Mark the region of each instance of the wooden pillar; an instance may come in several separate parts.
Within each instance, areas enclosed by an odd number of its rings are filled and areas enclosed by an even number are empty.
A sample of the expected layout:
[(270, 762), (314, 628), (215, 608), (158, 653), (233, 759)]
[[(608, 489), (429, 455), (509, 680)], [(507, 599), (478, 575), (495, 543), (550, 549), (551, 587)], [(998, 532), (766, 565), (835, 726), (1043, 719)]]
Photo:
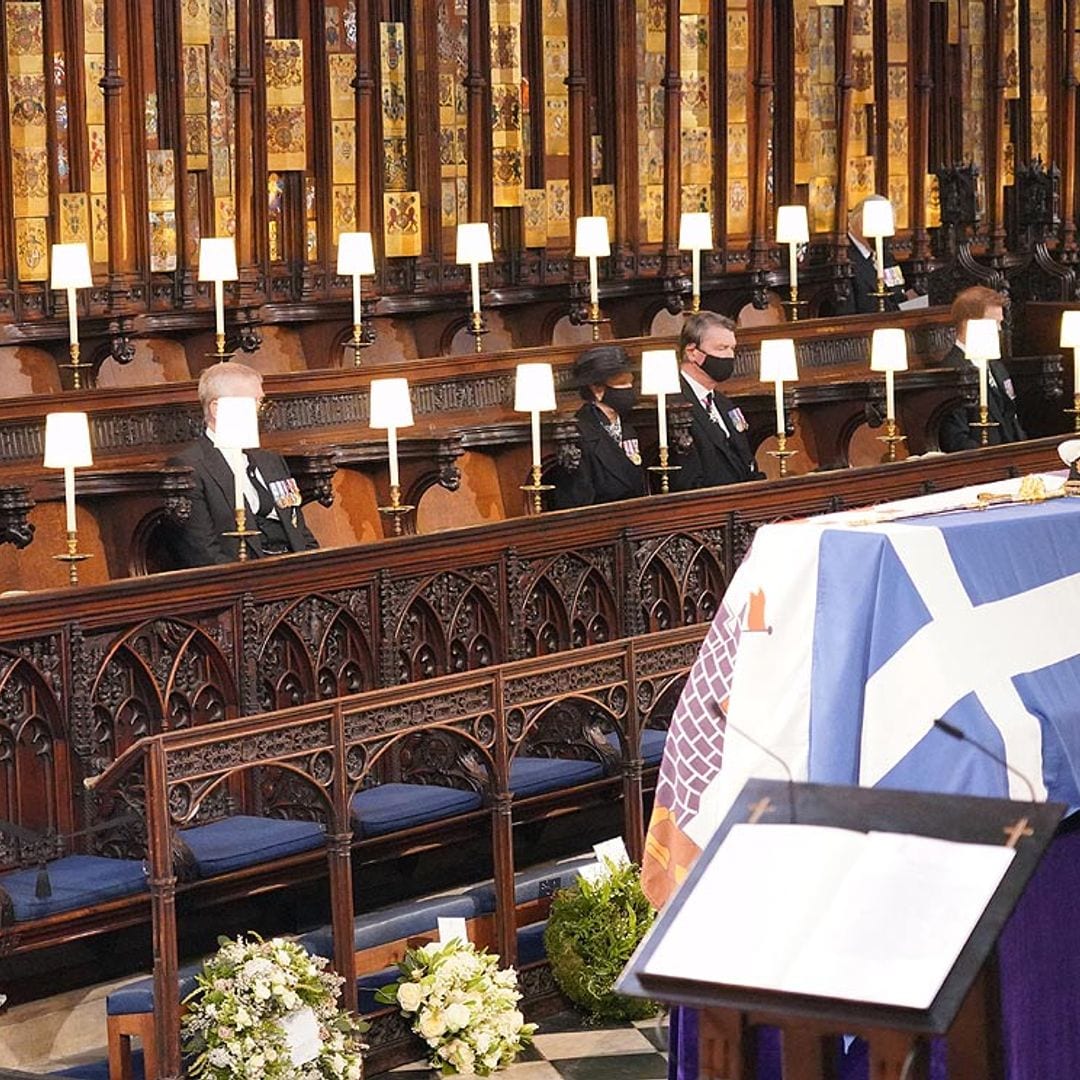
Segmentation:
[(930, 64), (930, 0), (915, 0), (912, 10), (916, 48), (915, 102), (912, 126), (911, 153), (908, 158), (911, 172), (911, 210), (913, 237), (912, 255), (917, 275), (922, 272), (922, 266), (929, 257), (930, 250), (926, 219), (927, 174), (929, 167), (929, 122), (930, 96), (933, 85)]
[(175, 906), (176, 876), (173, 868), (165, 754), (159, 740), (148, 747), (145, 763), (146, 798), (148, 813), (148, 851), (154, 961), (154, 1022), (158, 1059), (158, 1076), (163, 1080), (173, 1080), (181, 1075), (180, 1020), (176, 913)]
[(1006, 77), (1005, 67), (1006, 39), (1005, 0), (996, 0), (988, 6), (988, 33), (993, 49), (990, 74), (989, 154), (987, 160), (987, 201), (989, 208), (989, 234), (991, 263), (997, 268), (1002, 265), (1006, 247), (1004, 184), (1005, 103)]
[(132, 198), (128, 188), (132, 181), (125, 173), (124, 165), (131, 155), (131, 142), (124, 132), (122, 92), (126, 82), (121, 74), (120, 58), (125, 38), (124, 0), (106, 0), (104, 37), (105, 57), (104, 74), (99, 84), (104, 97), (106, 160), (105, 164), (109, 221), (109, 236), (108, 287), (110, 308), (122, 304), (127, 295), (127, 279), (134, 268), (133, 247), (135, 223), (132, 216)]
[(836, 198), (836, 231), (833, 238), (834, 264), (839, 267), (845, 267), (848, 261), (847, 219), (848, 213), (848, 183), (847, 172), (849, 153), (852, 110), (852, 92), (854, 83), (853, 64), (853, 20), (849, 6), (836, 10), (841, 22), (839, 48), (841, 60), (838, 83), (837, 193)]
[(354, 81), (356, 108), (356, 152), (355, 156), (356, 212), (357, 228), (361, 231), (373, 231), (373, 199), (372, 176), (374, 166), (381, 158), (375, 151), (373, 141), (375, 80), (373, 74), (372, 43), (372, 14), (370, 0), (357, 0), (356, 76)]
[(584, 0), (570, 0), (568, 15), (569, 44), (568, 73), (565, 80), (568, 90), (569, 155), (570, 169), (570, 211), (572, 236), (577, 218), (591, 214), (591, 153), (586, 95), (585, 52), (586, 17)]
[(1076, 69), (1078, 60), (1075, 28), (1077, 11), (1077, 0), (1065, 0), (1065, 60), (1063, 114), (1063, 150), (1060, 161), (1061, 178), (1062, 232), (1064, 253), (1076, 252), (1076, 224), (1075, 201), (1077, 157), (1077, 83)]
[(174, 278), (174, 307), (189, 307), (193, 305), (195, 290), (195, 277), (188, 255), (189, 242), (188, 227), (191, 214), (183, 88), (184, 59), (182, 30), (183, 26), (182, 5), (172, 3), (154, 24), (162, 28), (163, 47), (167, 47), (173, 86), (159, 88), (159, 145), (172, 150), (175, 164), (175, 219), (177, 254), (177, 266)]
[(146, 43), (144, 34), (145, 0), (127, 0), (126, 21), (126, 62), (128, 66), (127, 94), (122, 113), (130, 130), (128, 139), (129, 153), (125, 181), (131, 184), (130, 194), (126, 199), (130, 225), (128, 246), (130, 261), (129, 272), (135, 272), (140, 281), (148, 281), (150, 261), (149, 226), (149, 202), (143, 59)]
[(663, 263), (664, 275), (678, 274), (681, 269), (681, 256), (678, 249), (682, 181), (681, 166), (681, 87), (680, 0), (666, 0), (666, 71), (661, 83), (664, 90), (665, 112), (664, 145), (665, 163), (664, 178)]
[(491, 222), (493, 196), (490, 160), (490, 85), (489, 81), (490, 29), (487, 4), (480, 0), (468, 0), (468, 71), (465, 81), (468, 108), (467, 119), (468, 163), (468, 215), (471, 222)]
[(645, 829), (642, 784), (643, 760), (641, 754), (643, 727), (643, 718), (638, 709), (637, 652), (634, 641), (631, 637), (626, 652), (626, 669), (628, 673), (627, 697), (628, 705), (624, 726), (624, 730), (628, 745), (624, 747), (622, 767), (624, 810), (624, 837), (630, 860), (640, 867), (644, 854)]
[(516, 919), (512, 822), (512, 796), (509, 790), (510, 750), (506, 720), (504, 679), (502, 673), (496, 673), (493, 682), (496, 728), (494, 788), (492, 810), (492, 847), (496, 921), (496, 948), (504, 967), (516, 964)]
[(252, 0), (235, 0), (235, 66), (232, 84), (235, 104), (234, 131), (234, 186), (233, 190), (236, 252), (239, 272), (242, 280), (255, 263), (253, 203), (255, 173), (253, 115), (252, 32)]
[(755, 52), (753, 83), (755, 90), (753, 113), (754, 121), (754, 136), (750, 169), (753, 180), (751, 191), (751, 270), (764, 270), (769, 264), (768, 223), (768, 186), (769, 146), (772, 129), (772, 104), (774, 89), (773, 64), (773, 0), (755, 0), (753, 11)]
[[(639, 157), (637, 111), (626, 104), (637, 100), (637, 66), (636, 13), (634, 0), (616, 0), (616, 54), (615, 75), (617, 91), (615, 114), (616, 149), (615, 201), (616, 211), (615, 241), (613, 246), (612, 271), (614, 276), (622, 276), (625, 263), (624, 256), (636, 249), (640, 222)], [(612, 153), (611, 148), (606, 148), (606, 153)]]
[(332, 817), (327, 837), (327, 854), (329, 869), (334, 968), (345, 980), (342, 991), (344, 1009), (355, 1012), (358, 1007), (357, 976), (354, 943), (354, 907), (351, 856), (352, 833), (349, 807), (351, 791), (346, 768), (347, 753), (343, 713), (340, 705), (334, 705), (331, 722), (337, 764), (331, 793), (332, 803)]

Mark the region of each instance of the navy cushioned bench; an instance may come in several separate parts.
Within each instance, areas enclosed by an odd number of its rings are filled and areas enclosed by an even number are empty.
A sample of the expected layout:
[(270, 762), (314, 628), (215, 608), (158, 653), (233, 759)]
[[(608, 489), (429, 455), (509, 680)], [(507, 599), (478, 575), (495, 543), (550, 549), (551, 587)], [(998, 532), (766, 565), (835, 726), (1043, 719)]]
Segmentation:
[(178, 832), (178, 838), (188, 850), (199, 877), (211, 877), (310, 850), (322, 845), (326, 839), (323, 824), (315, 822), (241, 815), (234, 815), (205, 825), (189, 827)]
[(76, 854), (58, 859), (46, 864), (52, 895), (40, 899), (35, 895), (39, 871), (35, 868), (13, 871), (0, 875), (0, 887), (11, 900), (16, 922), (28, 921), (82, 908), (133, 895), (147, 890), (146, 872), (142, 861)]
[(586, 760), (517, 756), (510, 765), (509, 790), (515, 797), (522, 798), (580, 785), (604, 777), (604, 768), (599, 762)]
[[(641, 742), (641, 754), (643, 762), (646, 766), (658, 765), (662, 759), (667, 735), (667, 729), (646, 728), (642, 731)], [(604, 734), (607, 740), (616, 750), (620, 749), (619, 737), (615, 731)]]
[(354, 830), (359, 837), (372, 837), (475, 811), (482, 806), (482, 796), (477, 792), (437, 785), (394, 783), (385, 783), (359, 791), (351, 800), (351, 812)]

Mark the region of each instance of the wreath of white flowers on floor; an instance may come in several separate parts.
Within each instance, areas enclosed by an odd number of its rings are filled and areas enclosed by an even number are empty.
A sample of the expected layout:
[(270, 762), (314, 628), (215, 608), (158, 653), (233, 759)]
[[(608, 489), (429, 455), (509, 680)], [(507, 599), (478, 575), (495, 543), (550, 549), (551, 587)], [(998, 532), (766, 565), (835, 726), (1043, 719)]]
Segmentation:
[(474, 945), (454, 937), (448, 944), (432, 943), (408, 951), (399, 965), (402, 978), (376, 992), (377, 1001), (398, 1005), (406, 1016), (412, 1016), (412, 1029), (430, 1047), (429, 1065), (444, 1075), (486, 1075), (510, 1063), (530, 1041), (537, 1025), (526, 1023), (517, 1006), (521, 996), (517, 989), (517, 975), (513, 968), (499, 970), (499, 957), (476, 949)]
[(220, 950), (205, 963), (194, 990), (185, 1000), (187, 1011), (182, 1023), (183, 1048), (190, 1056), (187, 1074), (207, 1080), (362, 1080), (361, 1033), (367, 1026), (337, 1005), (343, 979), (327, 969), (327, 960), (311, 955), (297, 943), (278, 938), (265, 941), (254, 934), (247, 938), (219, 938)]

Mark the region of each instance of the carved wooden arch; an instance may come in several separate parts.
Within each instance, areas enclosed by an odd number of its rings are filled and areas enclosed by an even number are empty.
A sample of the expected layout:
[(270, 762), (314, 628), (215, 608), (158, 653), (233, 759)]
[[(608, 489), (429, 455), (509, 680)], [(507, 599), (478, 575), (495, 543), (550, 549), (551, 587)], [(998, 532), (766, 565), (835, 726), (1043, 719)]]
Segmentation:
[(605, 642), (620, 635), (619, 607), (611, 583), (604, 577), (600, 567), (574, 552), (567, 551), (547, 560), (534, 573), (523, 598), (520, 613), (522, 655), (535, 656)]
[[(640, 596), (644, 628), (647, 632), (711, 621), (719, 607), (721, 599), (728, 584), (723, 555), (710, 546), (707, 537), (688, 533), (677, 533), (660, 539), (657, 543), (639, 546), (639, 565), (635, 592)], [(728, 537), (719, 531), (713, 542), (722, 545)]]
[[(0, 757), (0, 814), (5, 820), (37, 831), (72, 832), (74, 818), (70, 797), (72, 780), (69, 749), (60, 706), (43, 676), (27, 659), (2, 653), (0, 662), (7, 661), (7, 667), (0, 672)], [(16, 865), (19, 845), (0, 833), (0, 867)]]
[[(506, 651), (502, 636), (500, 619), (494, 603), (477, 582), (458, 572), (443, 571), (425, 580), (412, 591), (402, 606), (400, 615), (393, 621), (392, 648), (396, 658), (396, 681), (401, 683), (486, 667), (501, 662)], [(441, 617), (437, 607), (445, 613)]]
[[(494, 718), (489, 714), (452, 723), (436, 724), (396, 731), (379, 740), (352, 744), (349, 749), (349, 799), (376, 781), (430, 784), (477, 792), (488, 802), (495, 786), (496, 763), (493, 751), (496, 731)], [(478, 729), (488, 732), (487, 739), (473, 733)]]
[[(89, 698), (97, 716), (103, 707), (106, 677), (115, 666), (124, 665), (145, 678), (153, 689), (155, 701), (142, 703), (149, 708), (150, 729), (146, 733), (195, 726), (224, 718), (229, 709), (236, 706), (239, 699), (231, 668), (218, 646), (204, 629), (174, 617), (145, 620), (110, 645), (93, 680)], [(108, 692), (115, 696), (115, 688)]]
[[(354, 613), (341, 601), (323, 593), (309, 593), (286, 605), (275, 617), (258, 647), (258, 693), (260, 710), (264, 711), (361, 692), (375, 686), (374, 652), (369, 634)], [(278, 675), (272, 684), (266, 675), (271, 671)], [(331, 666), (335, 651), (339, 658), (336, 668)]]
[(508, 711), (507, 720), (511, 763), (518, 756), (557, 758), (597, 761), (608, 773), (617, 768), (621, 752), (606, 739), (605, 732), (616, 731), (621, 745), (625, 738), (629, 705), (629, 697), (625, 685), (618, 684), (594, 694), (568, 694), (542, 703), (536, 710), (515, 708)]
[(129, 576), (138, 577), (184, 568), (174, 554), (170, 541), (170, 533), (177, 528), (175, 517), (167, 507), (158, 507), (143, 516), (134, 527), (129, 550), (128, 567)]
[[(247, 786), (244, 781), (254, 778), (257, 792), (255, 811), (270, 810), (265, 816), (284, 817), (282, 804), (269, 799), (264, 785), (268, 772), (288, 776), (293, 791), (297, 786), (316, 799), (306, 803), (302, 809), (307, 812), (295, 816), (320, 820), (329, 825), (333, 820), (333, 803), (330, 789), (335, 767), (332, 751), (318, 749), (306, 759), (307, 771), (291, 762), (277, 761), (247, 763), (216, 773), (203, 784), (197, 785), (187, 780), (179, 780), (169, 784), (167, 796), (170, 823), (177, 828), (192, 824), (215, 796)], [(213, 744), (201, 748), (210, 759), (213, 755)]]

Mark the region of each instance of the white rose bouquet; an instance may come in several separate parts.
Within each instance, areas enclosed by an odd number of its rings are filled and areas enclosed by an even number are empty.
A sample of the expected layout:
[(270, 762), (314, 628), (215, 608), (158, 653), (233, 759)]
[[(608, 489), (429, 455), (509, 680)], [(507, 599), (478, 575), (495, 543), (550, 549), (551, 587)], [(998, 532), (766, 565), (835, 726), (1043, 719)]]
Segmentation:
[(477, 950), (473, 944), (456, 939), (447, 944), (432, 943), (408, 951), (399, 965), (402, 975), (400, 980), (381, 989), (375, 996), (383, 1003), (398, 1005), (404, 1014), (413, 1017), (412, 1030), (431, 1047), (429, 1064), (446, 1076), (457, 1074), (486, 1076), (511, 1062), (530, 1041), (537, 1025), (527, 1024), (517, 1006), (521, 996), (517, 989), (517, 976), (513, 968), (499, 970), (499, 957)]
[(184, 1052), (193, 1056), (187, 1074), (207, 1080), (363, 1080), (360, 1035), (368, 1026), (337, 1006), (343, 978), (328, 970), (326, 959), (313, 956), (296, 943), (278, 938), (265, 941), (252, 934), (250, 939), (219, 939), (219, 952), (205, 963), (194, 991), (184, 1000), (187, 1008), (182, 1027)]

